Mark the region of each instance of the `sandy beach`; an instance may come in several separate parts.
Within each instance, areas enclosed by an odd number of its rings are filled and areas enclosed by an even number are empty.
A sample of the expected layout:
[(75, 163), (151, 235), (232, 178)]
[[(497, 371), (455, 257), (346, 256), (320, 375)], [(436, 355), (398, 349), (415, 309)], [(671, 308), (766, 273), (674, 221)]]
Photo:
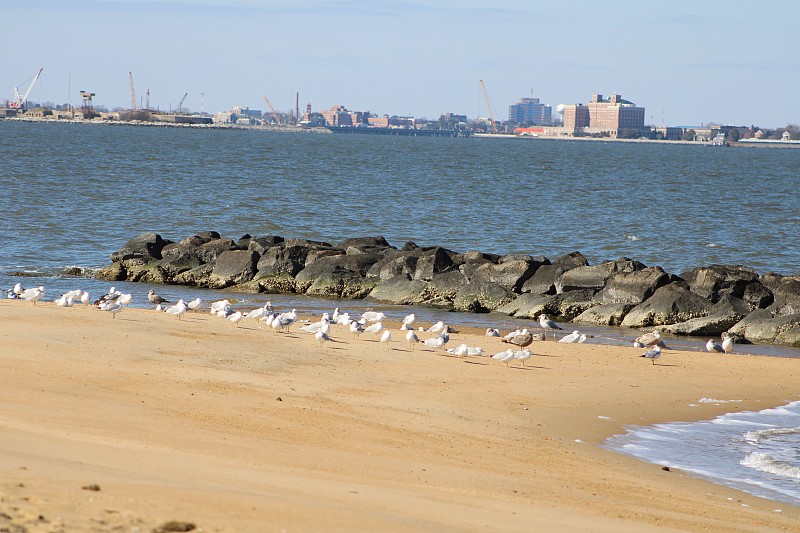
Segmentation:
[[(457, 358), (397, 340), (388, 349), (365, 334), (356, 341), (343, 326), (333, 326), (333, 341), (320, 348), (312, 336), (297, 329), (279, 335), (250, 320), (238, 326), (206, 313), (187, 314), (182, 320), (150, 310), (127, 309), (114, 318), (91, 307), (58, 308), (53, 304), (0, 300), (0, 531), (51, 532), (149, 532), (170, 521), (191, 522), (202, 532), (407, 531), (564, 531), (587, 532), (698, 531), (798, 531), (800, 508), (762, 499), (605, 450), (598, 445), (627, 425), (709, 419), (728, 411), (766, 409), (799, 399), (800, 360), (668, 350), (655, 366), (635, 348), (538, 342), (526, 369), (481, 357)], [(493, 355), (507, 346), (478, 330), (453, 333), (450, 346), (465, 342)], [(688, 406), (703, 397), (743, 400), (736, 404)]]

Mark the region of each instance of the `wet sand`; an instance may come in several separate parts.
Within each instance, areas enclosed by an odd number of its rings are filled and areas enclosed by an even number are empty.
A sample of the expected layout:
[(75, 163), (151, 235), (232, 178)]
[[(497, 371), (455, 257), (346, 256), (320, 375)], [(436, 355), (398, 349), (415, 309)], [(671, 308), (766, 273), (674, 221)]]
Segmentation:
[[(0, 530), (21, 527), (30, 532), (150, 531), (170, 520), (192, 522), (205, 532), (319, 531), (585, 531), (608, 532), (673, 531), (793, 531), (800, 522), (800, 508), (751, 496), (604, 450), (598, 445), (627, 425), (707, 419), (731, 410), (759, 410), (797, 400), (800, 360), (668, 350), (656, 364), (638, 357), (642, 350), (616, 346), (533, 343), (534, 356), (525, 368), (481, 357), (457, 358), (419, 346), (411, 350), (395, 327), (390, 350), (365, 334), (356, 341), (345, 328), (333, 326), (333, 341), (320, 348), (309, 333), (276, 334), (253, 321), (243, 320), (240, 327), (206, 313), (189, 314), (182, 319), (142, 309), (124, 310), (116, 318), (94, 309), (0, 300)], [(452, 334), (450, 347), (466, 341), (492, 355), (508, 346), (478, 330)], [(703, 397), (744, 400), (737, 404), (688, 406)]]

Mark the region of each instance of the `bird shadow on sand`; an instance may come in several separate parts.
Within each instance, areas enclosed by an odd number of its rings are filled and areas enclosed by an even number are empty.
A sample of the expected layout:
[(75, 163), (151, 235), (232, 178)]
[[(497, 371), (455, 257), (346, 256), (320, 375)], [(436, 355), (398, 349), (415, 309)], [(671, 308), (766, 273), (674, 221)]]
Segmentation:
[(511, 366), (510, 368), (518, 370), (536, 370), (551, 369), (548, 367), (539, 366), (533, 365), (527, 365), (525, 366)]
[(651, 366), (671, 367), (679, 367), (682, 365), (672, 364), (667, 364), (655, 363)]

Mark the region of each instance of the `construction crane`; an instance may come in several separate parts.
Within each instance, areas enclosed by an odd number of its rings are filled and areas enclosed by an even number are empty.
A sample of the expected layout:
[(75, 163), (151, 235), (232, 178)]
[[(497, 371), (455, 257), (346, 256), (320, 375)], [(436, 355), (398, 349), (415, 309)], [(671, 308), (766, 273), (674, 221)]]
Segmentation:
[(41, 74), (43, 70), (42, 66), (33, 78), (24, 95), (20, 95), (17, 87), (14, 87), (14, 102), (9, 103), (11, 108), (20, 109), (24, 109), (25, 104), (31, 92), (33, 87)]
[(483, 80), (480, 80), (480, 85), (482, 89), (485, 99), (490, 119), (492, 133), (497, 133), (496, 123), (494, 117), (494, 115), (489, 95)]
[(176, 111), (177, 113), (181, 113), (182, 106), (185, 100), (188, 95), (188, 92), (184, 94), (179, 103)]
[(131, 110), (135, 112), (137, 108), (134, 88), (134, 83), (131, 70), (130, 72), (129, 70), (130, 91), (131, 101)]
[(264, 100), (268, 107), (272, 115), (276, 121), (279, 126), (283, 126), (281, 120), (279, 116), (269, 101), (266, 96), (262, 96), (263, 101)]

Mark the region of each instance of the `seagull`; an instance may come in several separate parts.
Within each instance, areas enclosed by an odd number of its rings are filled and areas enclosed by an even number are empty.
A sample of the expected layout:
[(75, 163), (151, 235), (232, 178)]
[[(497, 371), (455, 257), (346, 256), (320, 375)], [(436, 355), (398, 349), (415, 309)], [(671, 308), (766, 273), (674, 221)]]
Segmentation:
[(723, 347), (717, 342), (713, 339), (709, 339), (705, 345), (706, 351), (710, 352), (714, 352), (723, 353), (724, 351)]
[(169, 303), (167, 302), (169, 301), (155, 293), (154, 289), (150, 289), (147, 294), (148, 299), (152, 304), (156, 304)]
[(509, 339), (503, 339), (502, 342), (509, 343), (519, 347), (524, 348), (528, 346), (533, 342), (533, 338), (532, 334), (528, 333), (524, 333), (515, 336)]
[(235, 324), (236, 324), (236, 327), (239, 327), (241, 321), (244, 316), (244, 314), (240, 311), (236, 311), (225, 317), (229, 320)]
[(445, 344), (445, 340), (441, 336), (437, 336), (432, 338), (426, 339), (423, 343), (427, 346), (435, 349), (442, 348)]
[(67, 299), (72, 299), (73, 301), (78, 300), (81, 296), (83, 292), (82, 290), (78, 289), (70, 291), (69, 291), (63, 294), (62, 296)]
[(187, 312), (188, 308), (185, 303), (183, 299), (179, 299), (175, 305), (170, 306), (166, 308), (166, 313), (174, 315), (180, 320), (183, 315)]
[(581, 334), (577, 342), (580, 343), (585, 343), (587, 340), (587, 335), (585, 334)]
[(405, 338), (409, 344), (410, 350), (414, 350), (416, 344), (420, 342), (419, 338), (413, 330), (409, 330), (406, 334)]
[(226, 299), (224, 300), (216, 301), (211, 304), (210, 309), (210, 314), (215, 315), (219, 315), (224, 316), (224, 310), (230, 307), (230, 302)]
[(352, 321), (349, 327), (350, 331), (355, 339), (359, 338), (360, 334), (364, 332), (363, 326), (360, 322), (356, 321)]
[(121, 294), (117, 300), (121, 305), (125, 306), (130, 304), (132, 300), (132, 294), (128, 293), (126, 294)]
[(13, 288), (13, 293), (18, 297), (20, 297), (24, 291), (23, 287), (22, 287), (21, 283), (17, 282)]
[(392, 339), (391, 331), (389, 330), (385, 330), (382, 335), (379, 342), (384, 343), (386, 344), (387, 350), (390, 349), (390, 343)]
[(246, 318), (256, 320), (262, 319), (268, 312), (267, 306), (269, 305), (269, 301), (265, 305), (259, 308), (252, 310), (245, 315)]
[(486, 330), (485, 336), (492, 337), (500, 337), (500, 333), (498, 329), (489, 327)]
[(294, 309), (290, 312), (286, 313), (282, 313), (278, 315), (273, 319), (272, 324), (273, 329), (277, 332), (286, 327), (287, 333), (291, 325), (295, 323), (297, 319), (296, 309)]
[(90, 296), (88, 292), (84, 291), (80, 296), (80, 300), (84, 306), (87, 306), (90, 302)]
[(402, 322), (402, 326), (412, 326), (416, 319), (415, 314), (413, 313), (404, 317), (404, 318)]
[(523, 367), (525, 367), (525, 362), (531, 358), (532, 354), (531, 350), (524, 349), (514, 352), (514, 359), (521, 361)]
[(43, 286), (40, 286), (35, 288), (29, 289), (24, 289), (20, 295), (20, 297), (30, 302), (35, 306), (36, 302), (42, 299), (45, 294), (45, 290)]
[(555, 322), (549, 318), (546, 314), (542, 313), (539, 317), (540, 326), (546, 331), (549, 330), (561, 330), (564, 329)]
[(335, 308), (331, 316), (331, 320), (332, 322), (337, 323), (340, 315), (340, 311), (338, 307), (336, 308)]
[(345, 326), (350, 326), (350, 325), (353, 321), (350, 316), (348, 312), (343, 312), (345, 313), (340, 313), (336, 319), (333, 321), (337, 324)]
[(322, 316), (321, 320), (317, 322), (305, 325), (300, 328), (302, 330), (309, 333), (314, 333), (320, 330), (325, 326), (329, 326), (330, 322), (329, 314), (326, 311)]
[(64, 307), (70, 307), (73, 305), (74, 301), (72, 297), (69, 297), (65, 294), (56, 300), (55, 299), (55, 303), (57, 306)]
[(376, 338), (384, 329), (384, 327), (382, 323), (383, 322), (378, 322), (366, 327), (364, 330), (365, 333), (374, 333)]
[(514, 353), (515, 353), (513, 349), (510, 349), (503, 351), (493, 355), (490, 358), (505, 362), (507, 367), (510, 360), (514, 359)]
[[(572, 332), (572, 333), (561, 338), (558, 342), (563, 343), (577, 343), (581, 337), (580, 331), (576, 330)], [(584, 338), (585, 341), (585, 335)]]
[(526, 334), (530, 332), (527, 328), (519, 329), (519, 328), (515, 330), (511, 332), (510, 332), (503, 337), (505, 339), (509, 339), (521, 334)]
[(116, 315), (116, 313), (122, 311), (123, 307), (119, 302), (111, 301), (100, 304), (99, 309), (102, 311), (111, 313), (113, 319)]
[(474, 356), (481, 356), (483, 353), (483, 349), (480, 347), (468, 347), (467, 351), (467, 355)]
[(319, 344), (321, 348), (325, 342), (330, 340), (330, 338), (328, 334), (324, 331), (320, 329), (316, 332), (314, 336)]
[(725, 353), (732, 353), (734, 346), (734, 342), (733, 338), (729, 336), (730, 335), (726, 332), (721, 335), (723, 340), (721, 345)]
[(465, 344), (463, 343), (453, 349), (452, 354), (456, 356), (457, 357), (462, 358), (466, 355), (467, 355), (469, 347)]
[(661, 340), (661, 333), (657, 330), (653, 330), (652, 332), (644, 334), (638, 337), (634, 342), (642, 345), (637, 347), (648, 347), (660, 344)]
[(362, 314), (362, 318), (366, 319), (366, 321), (374, 323), (379, 322), (385, 319), (385, 314), (381, 312), (368, 311)]
[(661, 348), (656, 344), (653, 348), (641, 355), (641, 357), (647, 358), (652, 360), (653, 364), (655, 364), (655, 360), (661, 356)]
[(187, 303), (187, 308), (192, 311), (194, 311), (200, 308), (202, 304), (202, 301), (199, 297)]
[(442, 321), (438, 321), (438, 322), (431, 326), (427, 331), (429, 333), (437, 334), (441, 333), (445, 331), (445, 326), (443, 322)]

